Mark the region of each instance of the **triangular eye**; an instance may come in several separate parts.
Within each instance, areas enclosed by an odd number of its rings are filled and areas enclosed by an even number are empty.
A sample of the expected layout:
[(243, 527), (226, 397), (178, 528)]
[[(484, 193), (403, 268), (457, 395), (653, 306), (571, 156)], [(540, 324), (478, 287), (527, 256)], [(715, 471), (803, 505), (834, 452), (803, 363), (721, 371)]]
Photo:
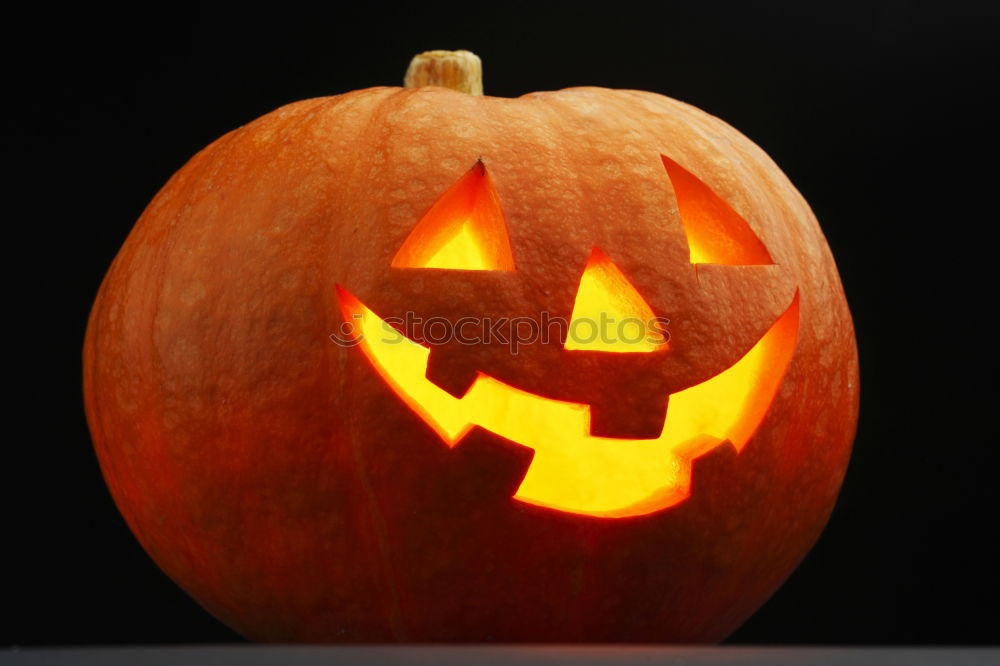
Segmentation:
[(564, 348), (571, 351), (576, 350), (612, 352), (648, 352), (664, 349), (667, 342), (661, 331), (656, 329), (657, 320), (652, 309), (637, 290), (607, 255), (595, 246), (589, 259), (579, 284)]
[(691, 264), (768, 265), (773, 263), (768, 251), (744, 219), (726, 202), (694, 175), (666, 156), (660, 155), (673, 186), (681, 218), (688, 242)]
[(425, 268), (442, 269), (514, 271), (515, 267), (505, 220), (494, 185), (482, 161), (478, 162), (443, 194), (417, 224), (398, 251), (390, 265), (395, 268)]

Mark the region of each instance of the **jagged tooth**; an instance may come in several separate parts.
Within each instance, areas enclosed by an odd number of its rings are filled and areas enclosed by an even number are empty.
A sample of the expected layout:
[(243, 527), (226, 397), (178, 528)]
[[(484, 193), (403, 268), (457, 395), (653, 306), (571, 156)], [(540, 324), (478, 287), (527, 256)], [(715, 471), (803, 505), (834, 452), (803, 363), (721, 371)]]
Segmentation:
[(654, 439), (660, 436), (664, 425), (669, 400), (661, 394), (646, 394), (622, 398), (621, 396), (591, 405), (591, 435), (603, 437), (639, 439)]
[(457, 398), (461, 398), (468, 390), (477, 377), (477, 370), (467, 363), (455, 360), (461, 357), (448, 352), (448, 347), (432, 346), (428, 360), (426, 375), (427, 379)]

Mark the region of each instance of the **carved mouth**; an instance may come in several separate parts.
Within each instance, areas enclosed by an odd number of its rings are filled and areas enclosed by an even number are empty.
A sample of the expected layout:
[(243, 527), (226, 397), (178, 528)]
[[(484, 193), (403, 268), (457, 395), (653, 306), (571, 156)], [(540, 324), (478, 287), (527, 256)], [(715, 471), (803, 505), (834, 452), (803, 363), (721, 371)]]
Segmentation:
[(590, 434), (590, 405), (556, 400), (521, 390), (480, 372), (465, 394), (458, 399), (425, 377), (430, 350), (404, 336), (341, 286), (336, 286), (343, 320), (356, 323), (352, 333), (359, 349), (398, 397), (450, 446), (456, 446), (473, 427), (483, 428), (498, 436), (534, 450), (532, 461), (513, 499), (575, 514), (614, 518), (643, 515), (674, 506), (690, 494), (692, 460), (728, 440), (739, 453), (765, 418), (793, 354), (799, 326), (799, 292), (785, 311), (745, 355), (726, 370), (703, 382), (670, 395), (667, 413), (660, 436), (654, 439), (608, 438)]

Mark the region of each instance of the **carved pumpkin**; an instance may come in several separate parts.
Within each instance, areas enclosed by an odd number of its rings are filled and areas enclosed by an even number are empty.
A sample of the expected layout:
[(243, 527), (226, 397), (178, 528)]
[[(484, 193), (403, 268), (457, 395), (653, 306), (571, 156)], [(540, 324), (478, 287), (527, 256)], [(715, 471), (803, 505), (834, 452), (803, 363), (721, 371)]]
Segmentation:
[(102, 470), (122, 515), (156, 563), (207, 609), (249, 638), (261, 640), (544, 640), (715, 641), (734, 629), (774, 591), (814, 543), (832, 509), (848, 459), (858, 409), (857, 361), (851, 321), (832, 257), (810, 208), (771, 160), (739, 132), (694, 107), (652, 93), (583, 87), (502, 100), (431, 86), (369, 89), (285, 106), (217, 140), (183, 167), (148, 206), (110, 269), (91, 315), (84, 355), (87, 413)]

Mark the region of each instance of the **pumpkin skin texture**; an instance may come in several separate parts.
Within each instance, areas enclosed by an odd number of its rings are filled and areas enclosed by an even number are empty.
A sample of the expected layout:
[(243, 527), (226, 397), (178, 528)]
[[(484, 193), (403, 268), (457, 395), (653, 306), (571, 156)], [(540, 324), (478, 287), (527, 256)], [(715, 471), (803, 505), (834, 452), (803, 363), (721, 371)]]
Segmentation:
[[(470, 96), (438, 87), (374, 88), (285, 106), (215, 141), (176, 173), (143, 213), (101, 285), (83, 348), (86, 410), (101, 469), (119, 509), (144, 548), (163, 570), (212, 614), (250, 639), (266, 641), (559, 641), (710, 642), (726, 637), (772, 594), (816, 541), (832, 510), (848, 460), (858, 411), (857, 357), (851, 320), (832, 256), (809, 206), (765, 153), (727, 124), (689, 105), (647, 92), (578, 88), (508, 99)], [(718, 445), (694, 461), (689, 498), (661, 511), (624, 518), (596, 518), (513, 500), (533, 451), (477, 427), (452, 449), (384, 383), (360, 350), (330, 342), (342, 321), (336, 286), (342, 285), (380, 316), (536, 316), (542, 310), (569, 316), (583, 267), (595, 246), (607, 253), (657, 312), (671, 319), (667, 354), (606, 354), (564, 351), (560, 345), (533, 345), (512, 356), (504, 345), (446, 346), (431, 352), (427, 377), (458, 394), (479, 371), (537, 395), (592, 405), (595, 430), (614, 437), (643, 436), (662, 422), (665, 397), (720, 373), (744, 354), (799, 295), (799, 325), (791, 360), (767, 414), (743, 450)], [(390, 268), (390, 262), (418, 220), (481, 157), (503, 205), (516, 271), (464, 271)], [(667, 156), (711, 188), (747, 221), (774, 261), (771, 266), (692, 265), (675, 195), (661, 156)]]

